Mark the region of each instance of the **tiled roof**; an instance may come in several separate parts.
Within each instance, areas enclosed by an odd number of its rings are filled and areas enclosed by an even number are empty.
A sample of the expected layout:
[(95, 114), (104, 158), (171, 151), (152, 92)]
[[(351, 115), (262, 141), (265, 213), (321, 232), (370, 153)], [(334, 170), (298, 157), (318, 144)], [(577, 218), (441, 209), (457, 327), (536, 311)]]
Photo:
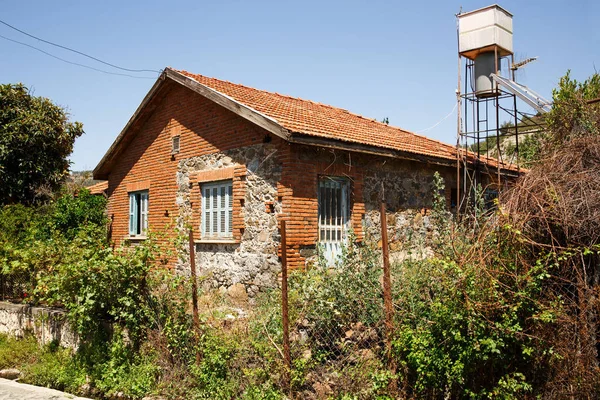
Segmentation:
[(86, 187), (90, 192), (92, 194), (96, 195), (103, 194), (108, 188), (108, 181), (103, 181)]
[(262, 114), (275, 120), (283, 127), (291, 132), (323, 138), (333, 139), (446, 159), (456, 160), (456, 147), (435, 140), (352, 113), (346, 110), (319, 103), (261, 90), (184, 71), (176, 71), (255, 110)]
[[(231, 98), (274, 120), (284, 128), (291, 132), (321, 138), (331, 139), (388, 149), (454, 161), (457, 157), (456, 147), (445, 143), (370, 119), (339, 108), (311, 101), (261, 90), (230, 82), (195, 74), (182, 70), (173, 70), (199, 83)], [(497, 159), (481, 156), (479, 161), (485, 165), (496, 168), (499, 164)], [(469, 151), (465, 154), (469, 162), (473, 162), (477, 157), (476, 153)], [(516, 165), (502, 163), (502, 168), (516, 171), (520, 170)]]

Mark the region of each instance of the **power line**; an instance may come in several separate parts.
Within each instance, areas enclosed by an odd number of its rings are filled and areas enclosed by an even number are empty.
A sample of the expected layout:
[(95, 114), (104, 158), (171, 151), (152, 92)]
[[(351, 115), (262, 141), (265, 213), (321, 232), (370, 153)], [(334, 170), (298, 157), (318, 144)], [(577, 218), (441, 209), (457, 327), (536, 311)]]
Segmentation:
[(0, 38), (34, 49), (53, 58), (57, 59), (66, 63), (82, 67), (89, 69), (107, 74), (113, 75), (124, 76), (133, 78), (138, 79), (154, 79), (156, 78), (148, 77), (136, 76), (127, 74), (107, 71), (99, 69), (86, 65), (74, 62), (61, 58), (29, 44), (25, 43), (0, 35)]
[(457, 107), (458, 103), (456, 103), (450, 113), (443, 118), (438, 122), (432, 126), (428, 128), (415, 132), (417, 133), (423, 133), (428, 131), (436, 127), (453, 114), (455, 110)]
[(118, 66), (104, 61), (97, 58), (76, 50), (70, 48), (65, 46), (48, 41), (28, 33), (17, 28), (1, 20), (0, 19), (0, 23), (1, 23), (18, 32), (25, 35), (47, 44), (67, 50), (78, 54), (96, 61), (114, 68), (130, 72), (150, 72), (161, 73), (157, 70), (143, 69), (130, 69)]

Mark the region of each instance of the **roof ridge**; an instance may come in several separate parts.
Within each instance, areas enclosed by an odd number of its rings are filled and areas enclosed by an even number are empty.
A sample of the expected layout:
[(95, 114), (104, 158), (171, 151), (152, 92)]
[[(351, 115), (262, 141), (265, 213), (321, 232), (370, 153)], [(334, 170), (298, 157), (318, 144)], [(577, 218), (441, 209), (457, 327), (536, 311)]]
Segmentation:
[(253, 90), (260, 92), (271, 94), (290, 99), (298, 100), (331, 108), (350, 112), (345, 109), (316, 101), (279, 93), (256, 88), (239, 83), (232, 82), (230, 81), (212, 77), (210, 77), (200, 74), (193, 73), (185, 70), (180, 70), (174, 69), (175, 71), (189, 75), (194, 76), (199, 76), (204, 78), (213, 80)]
[(302, 98), (261, 89), (213, 77), (209, 77), (204, 75), (190, 72), (186, 70), (181, 70), (173, 69), (176, 71), (192, 77), (196, 76), (241, 87), (259, 92), (261, 92), (286, 98), (310, 103), (336, 110), (343, 111), (367, 121), (372, 122), (387, 128), (414, 135), (419, 137), (445, 146), (452, 147), (452, 145), (443, 142), (439, 140), (422, 135), (416, 133), (397, 126), (389, 125), (377, 120), (376, 118), (371, 118), (348, 110), (344, 108), (338, 107), (308, 99)]

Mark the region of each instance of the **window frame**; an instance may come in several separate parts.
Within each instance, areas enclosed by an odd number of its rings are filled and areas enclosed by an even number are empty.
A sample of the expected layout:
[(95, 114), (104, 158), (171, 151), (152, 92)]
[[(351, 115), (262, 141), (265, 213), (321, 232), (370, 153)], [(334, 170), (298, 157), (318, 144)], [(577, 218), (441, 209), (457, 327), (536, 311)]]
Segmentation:
[[(340, 243), (345, 241), (351, 226), (351, 215), (352, 213), (350, 180), (344, 177), (323, 175), (319, 177), (317, 184), (317, 229), (318, 227), (317, 238), (319, 243), (332, 242), (336, 242)], [(325, 205), (330, 210), (324, 210), (323, 206), (329, 199), (329, 204)], [(334, 196), (333, 190), (339, 190), (338, 196)], [(334, 210), (334, 208), (340, 207)]]
[(129, 204), (129, 237), (134, 238), (142, 238), (146, 236), (149, 225), (148, 221), (149, 211), (149, 189), (136, 191), (128, 192)]
[(200, 184), (201, 202), (200, 228), (202, 240), (221, 240), (225, 241), (233, 239), (233, 179), (205, 182)]
[(172, 148), (171, 151), (171, 155), (179, 154), (180, 152), (181, 138), (179, 134), (175, 135), (174, 134), (171, 138), (171, 144)]

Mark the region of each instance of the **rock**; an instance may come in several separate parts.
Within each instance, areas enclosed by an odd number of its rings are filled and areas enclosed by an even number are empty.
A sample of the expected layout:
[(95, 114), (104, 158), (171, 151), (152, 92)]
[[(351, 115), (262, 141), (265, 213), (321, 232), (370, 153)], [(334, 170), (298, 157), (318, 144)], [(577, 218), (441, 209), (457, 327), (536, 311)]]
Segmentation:
[(13, 368), (9, 368), (11, 369), (4, 369), (0, 370), (0, 378), (8, 379), (11, 380), (15, 380), (19, 378), (21, 374), (20, 370)]
[(248, 294), (246, 290), (245, 285), (241, 283), (237, 283), (227, 288), (227, 293), (232, 302), (239, 305), (244, 305), (248, 303)]
[(224, 320), (229, 321), (233, 321), (237, 318), (235, 316), (231, 314), (227, 314), (226, 316), (225, 314)]
[(312, 352), (309, 348), (302, 353), (302, 358), (305, 360), (310, 360), (312, 356)]
[(265, 242), (269, 239), (270, 233), (268, 230), (264, 230), (260, 232), (257, 238), (258, 241), (261, 242)]
[(413, 219), (413, 225), (414, 229), (418, 229), (422, 226), (423, 220), (422, 214), (416, 213)]
[(324, 399), (329, 398), (330, 395), (333, 394), (333, 391), (329, 385), (325, 383), (317, 382), (312, 385), (312, 387), (316, 394), (318, 399)]
[(80, 394), (87, 397), (91, 395), (92, 395), (92, 387), (89, 383), (85, 383), (79, 388)]

